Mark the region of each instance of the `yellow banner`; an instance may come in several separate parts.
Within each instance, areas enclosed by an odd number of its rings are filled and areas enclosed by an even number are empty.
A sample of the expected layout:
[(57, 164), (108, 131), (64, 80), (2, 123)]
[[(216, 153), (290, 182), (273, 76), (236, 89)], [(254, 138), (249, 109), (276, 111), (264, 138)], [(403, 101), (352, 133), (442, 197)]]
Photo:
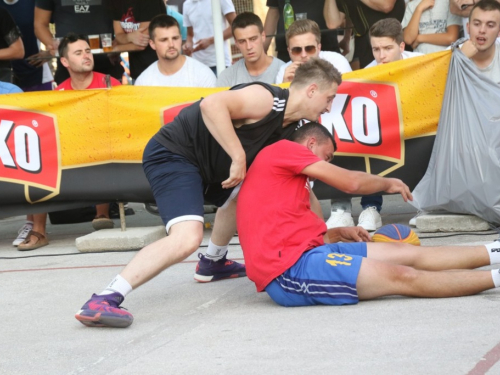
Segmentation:
[[(58, 195), (61, 180), (61, 171), (109, 163), (140, 163), (145, 145), (163, 124), (169, 123), (182, 108), (203, 97), (224, 89), (119, 86), (107, 89), (72, 91), (34, 92), (0, 96), (0, 181), (39, 188), (51, 191), (49, 198)], [(321, 122), (334, 133), (339, 147), (338, 154), (342, 156), (365, 157), (367, 169), (370, 173), (370, 158), (392, 163), (374, 172), (384, 175), (405, 165), (405, 140), (436, 134), (451, 52), (446, 51), (345, 74), (330, 113), (322, 116)], [(26, 201), (34, 201), (26, 192)]]

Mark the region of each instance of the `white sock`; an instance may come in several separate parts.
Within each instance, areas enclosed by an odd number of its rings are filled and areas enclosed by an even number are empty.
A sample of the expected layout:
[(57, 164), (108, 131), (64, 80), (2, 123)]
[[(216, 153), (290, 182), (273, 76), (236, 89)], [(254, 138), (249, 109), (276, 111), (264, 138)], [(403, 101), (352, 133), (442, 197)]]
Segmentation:
[(500, 287), (500, 270), (498, 269), (494, 269), (490, 271), (492, 272), (491, 273), (492, 277), (495, 287), (496, 288)]
[(122, 276), (118, 274), (111, 282), (99, 295), (104, 295), (111, 294), (117, 292), (121, 294), (124, 297), (129, 293), (132, 291), (132, 287)]
[(227, 252), (228, 250), (228, 245), (221, 246), (217, 245), (214, 244), (210, 238), (207, 250), (205, 256), (209, 259), (215, 261), (222, 259)]
[(490, 259), (490, 264), (496, 264), (500, 263), (500, 242), (496, 241), (489, 244), (484, 245), (486, 248), (488, 252)]
[(29, 225), (33, 226), (34, 223), (32, 222), (34, 221), (26, 220), (25, 224), (29, 224)]

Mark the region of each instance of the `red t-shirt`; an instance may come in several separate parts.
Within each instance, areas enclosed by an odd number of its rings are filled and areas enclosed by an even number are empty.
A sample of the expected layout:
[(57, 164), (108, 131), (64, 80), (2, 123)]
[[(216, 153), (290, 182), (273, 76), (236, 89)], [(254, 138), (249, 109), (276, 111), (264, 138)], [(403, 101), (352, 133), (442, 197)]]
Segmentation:
[(275, 278), (291, 267), (305, 251), (324, 244), (323, 236), (327, 230), (325, 222), (310, 210), (310, 185), (307, 176), (301, 173), (304, 168), (321, 160), (304, 146), (294, 142), (282, 140), (263, 149), (258, 155), (248, 171), (238, 196), (237, 205), (237, 222), (239, 238), (244, 255), (248, 278), (256, 283), (257, 291), (262, 291)]
[[(91, 83), (86, 89), (106, 88), (105, 77), (107, 75), (97, 72), (93, 72), (93, 79)], [(55, 89), (60, 91), (65, 90), (73, 90), (72, 86), (71, 85), (71, 78), (69, 78), (63, 82)], [(110, 77), (111, 85), (114, 86), (121, 85), (121, 83), (116, 79), (112, 77)]]

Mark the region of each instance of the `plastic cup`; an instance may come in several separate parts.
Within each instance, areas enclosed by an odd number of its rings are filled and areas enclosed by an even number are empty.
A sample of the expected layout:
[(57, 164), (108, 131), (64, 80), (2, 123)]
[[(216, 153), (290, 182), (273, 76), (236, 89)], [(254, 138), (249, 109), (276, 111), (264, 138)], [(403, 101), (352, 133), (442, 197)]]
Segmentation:
[(59, 55), (59, 51), (58, 51), (60, 43), (62, 39), (61, 37), (57, 37), (56, 39), (54, 36), (52, 44), (55, 49), (55, 56), (58, 57)]
[(303, 20), (307, 19), (307, 13), (296, 13), (295, 16), (296, 16), (296, 20)]
[(100, 47), (100, 42), (99, 35), (90, 35), (88, 36), (89, 40), (89, 43), (91, 50), (99, 49)]
[(105, 33), (100, 35), (103, 51), (106, 52), (111, 52), (112, 50), (112, 38), (111, 33)]

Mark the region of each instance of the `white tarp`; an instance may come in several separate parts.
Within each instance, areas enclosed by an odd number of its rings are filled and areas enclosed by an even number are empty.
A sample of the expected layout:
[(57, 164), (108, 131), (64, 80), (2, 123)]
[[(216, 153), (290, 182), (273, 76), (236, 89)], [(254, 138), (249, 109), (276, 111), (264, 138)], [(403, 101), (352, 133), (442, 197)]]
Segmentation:
[(450, 212), (468, 214), (473, 214), (491, 223), (500, 224), (500, 86), (478, 72), (473, 62), (466, 57), (457, 47), (453, 52), (435, 141), (428, 168), (425, 175), (413, 191), (414, 199), (413, 203), (418, 209), (429, 211), (443, 209)]

